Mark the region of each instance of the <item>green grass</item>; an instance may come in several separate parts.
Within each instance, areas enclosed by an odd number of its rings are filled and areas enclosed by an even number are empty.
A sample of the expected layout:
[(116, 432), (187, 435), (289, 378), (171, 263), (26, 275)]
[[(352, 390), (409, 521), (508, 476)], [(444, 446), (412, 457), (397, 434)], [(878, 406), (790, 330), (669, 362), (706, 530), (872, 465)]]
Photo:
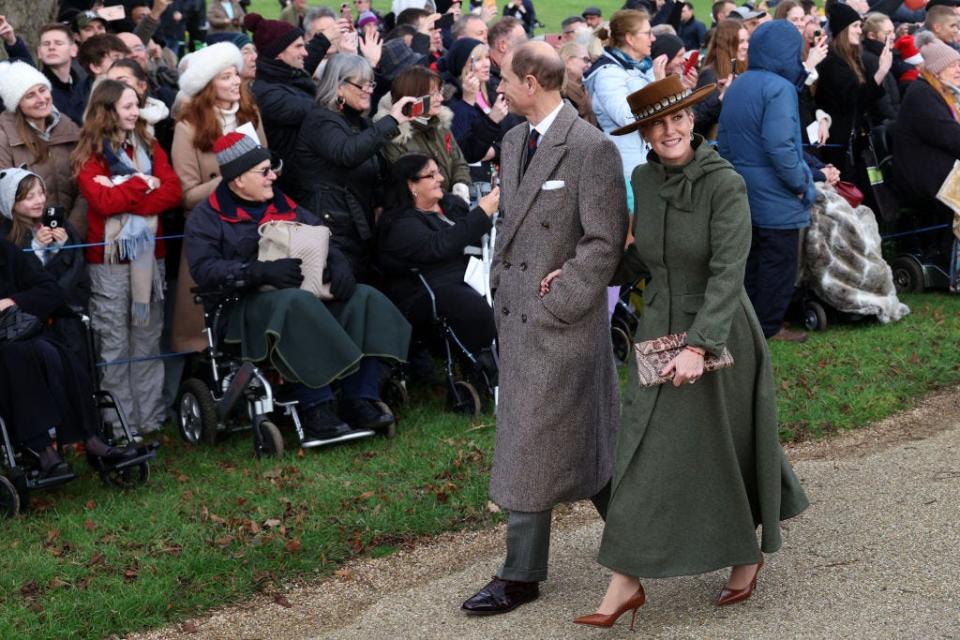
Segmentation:
[[(420, 537), (457, 529), (486, 527), (500, 517), (487, 509), (487, 480), (494, 439), (492, 417), (479, 424), (445, 413), (440, 399), (422, 396), (402, 413), (397, 439), (375, 438), (321, 451), (293, 452), (278, 460), (254, 460), (250, 434), (235, 434), (216, 447), (188, 448), (175, 436), (165, 438), (148, 485), (124, 494), (102, 488), (80, 459), (73, 462), (88, 476), (58, 490), (35, 493), (33, 511), (15, 521), (4, 521), (0, 550), (0, 638), (92, 638), (174, 623), (191, 614), (262, 591), (279, 594), (288, 580), (322, 578), (354, 555), (384, 556)], [(904, 297), (914, 312), (899, 324), (883, 326), (873, 322), (842, 326), (812, 336), (805, 345), (777, 343), (772, 348), (784, 440), (806, 439), (861, 426), (906, 408), (931, 390), (960, 382), (960, 296), (929, 294)]]

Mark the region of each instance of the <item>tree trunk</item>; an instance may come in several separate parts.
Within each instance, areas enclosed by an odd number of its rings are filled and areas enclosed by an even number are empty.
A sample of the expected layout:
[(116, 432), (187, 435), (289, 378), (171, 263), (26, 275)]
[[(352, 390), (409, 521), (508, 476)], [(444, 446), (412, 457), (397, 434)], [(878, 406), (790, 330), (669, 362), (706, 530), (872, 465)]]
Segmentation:
[[(19, 0), (21, 1), (0, 2), (1, 7), (0, 12), (14, 28), (17, 35), (23, 38), (28, 44), (31, 50), (31, 54), (35, 57), (38, 40), (38, 31), (43, 25), (53, 22), (56, 16), (58, 4), (58, 0)], [(6, 58), (6, 53), (0, 46), (0, 57)]]

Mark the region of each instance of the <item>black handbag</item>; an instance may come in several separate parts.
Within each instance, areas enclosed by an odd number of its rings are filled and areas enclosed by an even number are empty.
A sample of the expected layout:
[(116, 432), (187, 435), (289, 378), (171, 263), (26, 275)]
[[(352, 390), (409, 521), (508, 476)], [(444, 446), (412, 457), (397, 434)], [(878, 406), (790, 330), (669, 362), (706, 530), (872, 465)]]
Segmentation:
[(36, 336), (42, 332), (44, 324), (39, 318), (22, 310), (17, 306), (11, 306), (0, 313), (0, 343), (26, 340)]

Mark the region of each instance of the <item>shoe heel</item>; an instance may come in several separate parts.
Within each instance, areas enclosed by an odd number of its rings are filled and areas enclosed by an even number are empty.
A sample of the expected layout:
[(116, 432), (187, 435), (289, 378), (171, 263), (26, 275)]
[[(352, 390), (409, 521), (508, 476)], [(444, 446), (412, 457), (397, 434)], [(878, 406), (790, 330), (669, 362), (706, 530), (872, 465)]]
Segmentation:
[(633, 631), (635, 627), (635, 623), (639, 607), (633, 609), (632, 614), (631, 622), (629, 627), (630, 631)]

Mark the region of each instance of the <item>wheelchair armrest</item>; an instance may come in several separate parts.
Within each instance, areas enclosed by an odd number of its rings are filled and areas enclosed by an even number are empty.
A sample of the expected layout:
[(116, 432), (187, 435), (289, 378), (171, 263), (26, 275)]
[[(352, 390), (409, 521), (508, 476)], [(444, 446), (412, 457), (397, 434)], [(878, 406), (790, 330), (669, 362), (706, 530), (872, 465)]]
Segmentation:
[(244, 280), (239, 280), (231, 279), (224, 284), (213, 288), (204, 288), (199, 286), (193, 287), (189, 290), (194, 295), (194, 300), (198, 303), (215, 303), (227, 301), (233, 298), (237, 298), (247, 284)]

